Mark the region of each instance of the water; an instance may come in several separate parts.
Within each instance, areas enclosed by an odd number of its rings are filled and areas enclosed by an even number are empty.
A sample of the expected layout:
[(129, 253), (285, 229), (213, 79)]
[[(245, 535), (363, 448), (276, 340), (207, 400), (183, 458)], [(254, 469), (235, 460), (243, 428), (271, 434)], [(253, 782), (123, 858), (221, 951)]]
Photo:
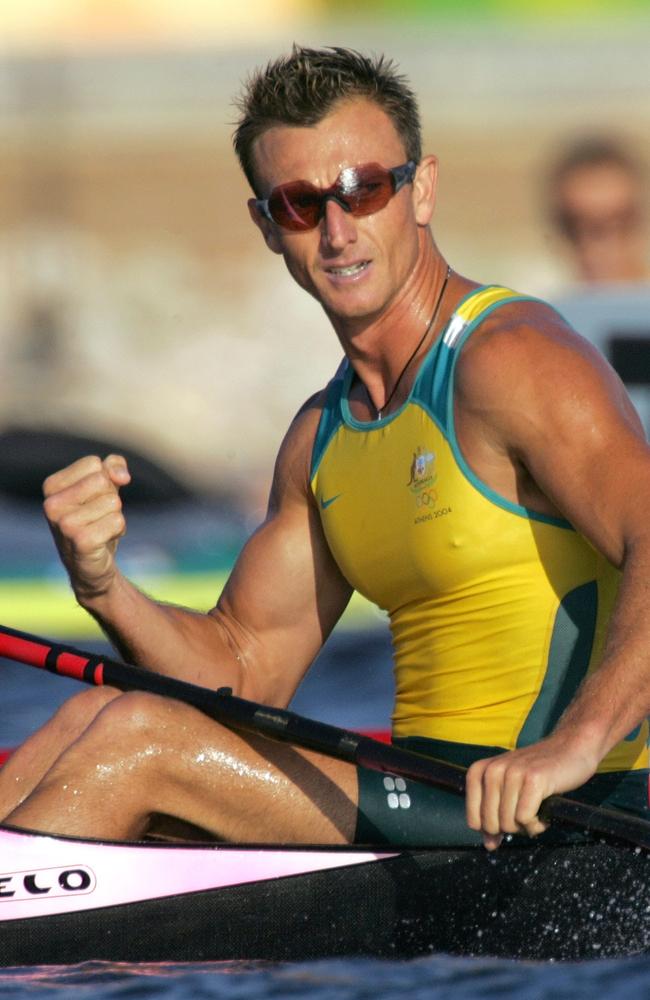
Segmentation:
[(98, 1000), (126, 1000), (132, 998), (159, 998), (163, 1000), (266, 1000), (277, 998), (296, 1000), (430, 1000), (480, 1000), (508, 998), (527, 1000), (593, 999), (622, 1000), (650, 997), (650, 961), (643, 958), (563, 965), (522, 963), (481, 959), (475, 960), (438, 956), (401, 963), (366, 959), (338, 960), (280, 965), (217, 963), (190, 965), (120, 965), (105, 963), (88, 963), (63, 970), (50, 967), (38, 967), (0, 972), (0, 996), (5, 1000)]
[[(529, 1000), (606, 997), (610, 1000), (650, 997), (650, 957), (570, 963), (538, 963), (436, 956), (401, 962), (367, 959), (345, 959), (286, 964), (257, 963), (145, 964), (86, 963), (71, 967), (32, 967), (0, 971), (0, 1000), (120, 1000), (128, 998), (251, 1000), (286, 998), (317, 1000), (395, 1000), (424, 998), (470, 1000)], [(381, 728), (387, 725), (391, 698), (390, 651), (385, 633), (339, 633), (331, 639), (294, 702), (294, 709), (340, 725)], [(0, 745), (15, 745), (50, 714), (56, 705), (79, 687), (77, 683), (2, 661), (3, 718)], [(85, 642), (76, 645), (98, 648), (98, 644)]]

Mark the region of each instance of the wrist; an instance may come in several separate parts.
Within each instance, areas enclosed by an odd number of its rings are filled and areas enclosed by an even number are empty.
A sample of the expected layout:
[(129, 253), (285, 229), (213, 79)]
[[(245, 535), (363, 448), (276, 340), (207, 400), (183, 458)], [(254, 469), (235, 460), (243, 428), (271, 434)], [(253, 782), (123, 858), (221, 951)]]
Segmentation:
[(609, 751), (616, 741), (611, 738), (608, 730), (599, 722), (561, 722), (547, 740), (575, 758), (581, 758), (587, 766), (595, 771), (603, 758)]
[(78, 604), (85, 610), (94, 615), (101, 615), (103, 609), (109, 608), (116, 599), (121, 587), (121, 576), (115, 567), (110, 572), (99, 578), (88, 580), (81, 578), (71, 578), (72, 589)]

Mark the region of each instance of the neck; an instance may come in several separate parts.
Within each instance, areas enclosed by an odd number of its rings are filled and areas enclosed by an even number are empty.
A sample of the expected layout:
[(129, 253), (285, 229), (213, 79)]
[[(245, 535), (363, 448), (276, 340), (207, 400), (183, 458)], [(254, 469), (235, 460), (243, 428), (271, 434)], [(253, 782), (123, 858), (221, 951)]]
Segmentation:
[(422, 318), (426, 320), (432, 286), (435, 287), (439, 274), (444, 274), (446, 263), (436, 247), (430, 229), (423, 229), (419, 235), (419, 247), (416, 260), (396, 295), (375, 312), (351, 317), (328, 312), (328, 317), (348, 357), (354, 362), (357, 354), (365, 351), (369, 345), (381, 343), (386, 335), (393, 335), (396, 328), (403, 330), (406, 335), (410, 327), (414, 331), (421, 326)]
[(364, 322), (347, 322), (333, 321), (339, 338), (360, 382), (364, 387), (364, 394), (377, 415), (382, 415), (386, 408), (387, 401), (392, 402), (398, 389), (409, 385), (410, 369), (416, 370), (418, 355), (435, 339), (441, 320), (446, 314), (444, 303), (439, 303), (447, 275), (448, 266), (430, 239), (430, 244), (420, 256), (418, 263), (401, 290), (399, 296), (377, 316), (366, 318)]

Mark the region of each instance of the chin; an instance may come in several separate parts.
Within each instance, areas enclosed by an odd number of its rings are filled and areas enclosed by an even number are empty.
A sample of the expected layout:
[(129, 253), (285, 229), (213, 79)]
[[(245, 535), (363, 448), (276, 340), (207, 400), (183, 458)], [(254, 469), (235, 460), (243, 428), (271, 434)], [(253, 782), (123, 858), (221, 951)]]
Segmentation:
[(343, 319), (360, 319), (374, 317), (380, 312), (385, 304), (384, 300), (376, 296), (367, 295), (367, 291), (360, 293), (353, 289), (348, 289), (344, 293), (316, 295), (322, 306), (328, 314)]

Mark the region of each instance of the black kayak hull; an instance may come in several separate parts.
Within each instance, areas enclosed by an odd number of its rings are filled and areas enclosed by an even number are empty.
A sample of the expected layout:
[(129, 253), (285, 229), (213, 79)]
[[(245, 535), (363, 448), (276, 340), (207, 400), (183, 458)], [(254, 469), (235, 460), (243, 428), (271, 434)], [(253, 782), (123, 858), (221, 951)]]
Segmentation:
[[(375, 956), (404, 959), (440, 951), (453, 954), (535, 960), (574, 960), (642, 954), (650, 950), (649, 857), (633, 849), (598, 844), (560, 847), (503, 848), (491, 855), (481, 849), (411, 850), (349, 864), (350, 851), (341, 854), (342, 866), (155, 898), (14, 919), (0, 919), (0, 965), (74, 964), (89, 960), (138, 962), (252, 960), (297, 961), (336, 956)], [(220, 854), (236, 849), (219, 845)], [(0, 899), (0, 917), (8, 904)], [(309, 850), (281, 847), (282, 852)], [(5, 891), (13, 883), (5, 878)]]

